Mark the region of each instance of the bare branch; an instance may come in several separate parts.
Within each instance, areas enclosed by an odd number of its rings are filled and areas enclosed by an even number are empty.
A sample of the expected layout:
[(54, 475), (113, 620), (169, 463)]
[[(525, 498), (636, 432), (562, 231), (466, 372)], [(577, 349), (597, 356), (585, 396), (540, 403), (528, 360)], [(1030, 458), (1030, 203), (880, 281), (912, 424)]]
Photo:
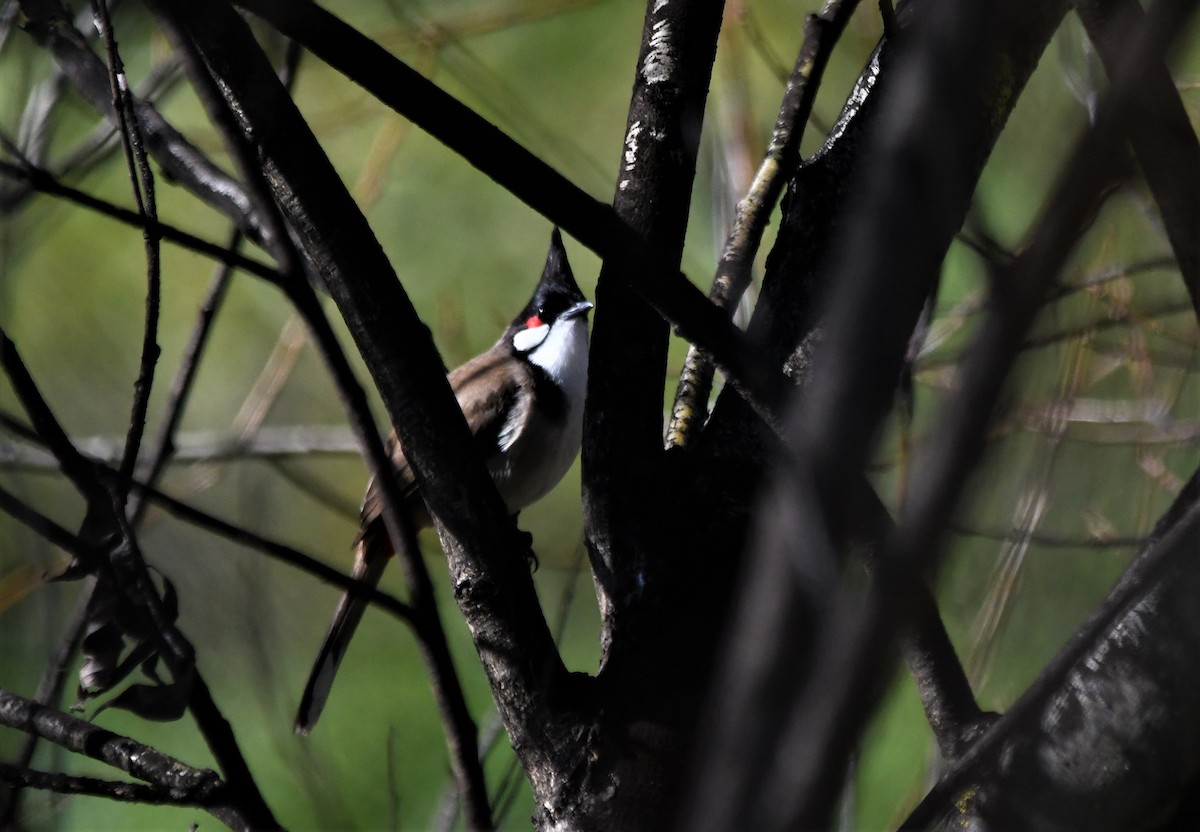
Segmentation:
[[(117, 133), (112, 123), (105, 119), (98, 122), (89, 134), (80, 140), (73, 149), (53, 165), (54, 175), (60, 178), (70, 175), (81, 176), (103, 163), (118, 146)], [(150, 69), (134, 93), (137, 98), (152, 98), (160, 95), (181, 77), (177, 61), (170, 58)], [(28, 182), (17, 182), (0, 189), (0, 214), (11, 214), (19, 210), (36, 191)], [(44, 166), (48, 164), (26, 147), (22, 147), (22, 156), (26, 159)], [(42, 119), (48, 119), (51, 111), (43, 107)], [(52, 80), (62, 81), (61, 75)], [(66, 88), (66, 83), (58, 83), (61, 87)]]
[[(312, 332), (347, 407), (351, 421), (363, 443), (374, 474), (385, 492), (385, 521), (394, 540), (405, 541), (398, 549), (407, 568), (412, 604), (412, 620), (423, 648), (446, 731), (451, 760), (472, 828), (491, 829), (492, 821), (483, 772), (476, 750), (476, 732), (441, 624), (431, 583), (416, 543), (414, 531), (403, 509), (403, 497), (391, 472), (391, 463), (378, 436), (363, 393), (302, 270), (301, 261), (274, 202), (273, 187), (284, 191), (304, 178), (284, 183), (277, 174), (269, 183), (257, 154), (260, 144), (251, 145), (242, 131), (251, 128), (263, 142), (261, 130), (250, 126), (248, 111), (239, 105), (246, 91), (229, 82), (231, 74), (240, 81), (248, 64), (252, 74), (262, 70), (261, 55), (241, 20), (226, 9), (229, 17), (213, 26), (184, 11), (178, 3), (164, 3), (161, 11), (176, 42), (181, 47), (192, 81), (214, 122), (220, 127), (250, 187), (251, 198), (276, 240), (275, 254), (289, 280), (289, 295)], [(308, 220), (307, 205), (296, 201), (298, 194), (288, 190), (287, 198), (280, 198), (300, 220)], [(224, 37), (213, 37), (215, 31), (232, 35), (249, 50), (233, 60)], [(298, 116), (281, 84), (272, 84), (272, 93), (283, 92), (274, 107), (283, 106), (294, 119)], [(329, 250), (312, 248), (308, 252), (314, 263), (329, 263)], [(334, 177), (330, 184), (345, 199), (349, 196)], [(311, 134), (297, 126), (291, 137)], [(329, 279), (325, 282), (338, 298), (338, 287)], [(405, 444), (411, 461), (414, 450)], [(251, 88), (251, 96), (262, 92)], [(325, 159), (317, 148), (315, 156)], [(427, 504), (434, 505), (426, 493)]]
[[(147, 223), (138, 213), (97, 198), (60, 182), (47, 171), (25, 165), (19, 166), (0, 159), (0, 174), (18, 181), (27, 182), (37, 191), (60, 197), (133, 227), (143, 229), (147, 227)], [(277, 271), (251, 258), (229, 251), (224, 247), (207, 241), (165, 223), (155, 222), (152, 228), (164, 239), (223, 263), (238, 267), (275, 285), (279, 284), (282, 278)]]
[(70, 715), (49, 708), (0, 689), (0, 724), (23, 731), (34, 733), (66, 749), (106, 763), (141, 779), (201, 799), (209, 798), (222, 783), (215, 771), (194, 768), (154, 749)]
[(140, 632), (155, 645), (177, 681), (187, 681), (189, 688), (188, 706), (225, 775), (238, 806), (258, 827), (275, 828), (279, 826), (261, 795), (227, 722), (217, 709), (202, 678), (195, 668), (193, 647), (176, 626), (154, 584), (123, 512), (100, 477), (96, 467), (73, 446), (45, 401), (7, 334), (0, 328), (0, 362), (38, 434), (56, 456), (65, 475), (86, 498), (89, 510), (85, 525), (87, 539), (104, 542), (103, 558), (95, 558), (86, 564), (105, 573), (125, 599), (132, 618)]
[(269, 539), (196, 508), (155, 489), (147, 487), (135, 481), (134, 489), (176, 518), (212, 532), (243, 546), (257, 550), (281, 562), (291, 565), (351, 594), (361, 594), (374, 604), (409, 623), (413, 623), (414, 617), (412, 608), (394, 596), (344, 575), (323, 562), (292, 547)]
[[(168, 462), (176, 456), (178, 427), (183, 415), (216, 314), (221, 306), (232, 276), (232, 267), (222, 264), (213, 278), (206, 296), (202, 302), (192, 334), (186, 347), (169, 394), (164, 416), (149, 459), (144, 463), (141, 479), (150, 486), (156, 485)], [(144, 502), (138, 498), (129, 509), (135, 527), (143, 516)], [(226, 249), (235, 252), (241, 238), (241, 231), (234, 231)], [(93, 452), (93, 456), (104, 457)]]
[(163, 787), (38, 771), (22, 766), (16, 766), (0, 762), (0, 779), (20, 788), (34, 788), (62, 794), (101, 797), (112, 800), (154, 805), (203, 806), (208, 800), (209, 795), (180, 794)]
[(124, 453), (118, 474), (118, 497), (123, 505), (127, 499), (130, 481), (133, 475), (143, 436), (155, 369), (160, 352), (157, 337), (161, 290), (160, 236), (153, 230), (157, 223), (157, 203), (154, 178), (146, 156), (141, 129), (127, 76), (119, 53), (108, 12), (106, 0), (91, 0), (94, 20), (107, 53), (112, 106), (118, 125), (138, 214), (145, 222), (143, 234), (147, 268), (147, 289), (141, 358), (134, 390), (130, 421)]
[[(154, 785), (153, 789), (135, 788), (125, 793), (170, 798), (152, 801), (201, 806), (233, 829), (248, 830), (254, 825), (228, 802), (228, 788), (214, 771), (196, 768), (147, 746), (72, 716), (28, 700), (0, 689), (0, 724), (39, 736), (69, 750), (106, 763)], [(55, 784), (54, 775), (41, 776), (36, 772), (5, 765), (2, 775), (24, 785), (49, 788)], [(74, 783), (83, 794), (89, 785), (99, 787), (99, 781), (78, 781)], [(69, 786), (71, 781), (56, 781)]]
[[(751, 327), (776, 355), (786, 358), (820, 321), (820, 339), (810, 351), (806, 385), (786, 424), (800, 455), (783, 466), (758, 509), (758, 528), (718, 686), (723, 720), (711, 740), (684, 825), (691, 829), (828, 827), (855, 739), (881, 691), (889, 666), (883, 649), (872, 650), (867, 672), (851, 677), (845, 662), (871, 640), (875, 622), (863, 622), (863, 610), (884, 602), (909, 612), (920, 571), (897, 569), (883, 549), (875, 559), (875, 578), (864, 593), (861, 581), (840, 585), (846, 513), (853, 513), (878, 424), (890, 407), (916, 322), (934, 285), (942, 259), (965, 215), (982, 165), (1007, 111), (1065, 10), (1062, 5), (1028, 2), (986, 12), (967, 3), (909, 3), (898, 17), (902, 36), (878, 49), (825, 150), (801, 170), (772, 266)], [(716, 430), (732, 432), (743, 418), (731, 410)], [(813, 308), (812, 296), (826, 291), (824, 315)]]
[[(805, 22), (805, 38), (788, 81), (769, 146), (747, 194), (738, 204), (733, 227), (726, 242), (709, 295), (710, 299), (730, 315), (750, 282), (752, 265), (771, 212), (778, 201), (786, 182), (792, 178), (799, 163), (799, 146), (829, 59), (857, 5), (857, 0), (830, 0), (819, 15), (809, 15)], [(714, 370), (711, 362), (694, 344), (689, 347), (681, 373), (667, 436), (667, 446), (685, 446), (707, 417)]]
[(0, 510), (5, 512), (62, 550), (85, 560), (94, 557), (94, 552), (88, 543), (32, 508), (10, 492), (0, 487)]
[[(1163, 56), (1149, 63), (1138, 83), (1139, 89), (1131, 104), (1126, 123), (1136, 156), (1159, 209), (1195, 313), (1200, 319), (1200, 242), (1195, 231), (1200, 227), (1200, 144)], [(1075, 0), (1075, 8), (1111, 79), (1119, 77), (1130, 43), (1129, 33), (1138, 30), (1145, 21), (1145, 12), (1137, 0)]]
[[(1200, 590), (1194, 556), (1200, 545), (1200, 471), (1196, 473), (1144, 544), (1143, 549), (1099, 609), (1004, 716), (975, 746), (953, 765), (901, 828), (926, 829), (942, 821), (999, 828), (1085, 828), (1102, 832), (1117, 832), (1141, 826), (1147, 817), (1163, 818), (1195, 771), (1195, 692), (1200, 681), (1200, 624), (1194, 599)], [(1073, 800), (1061, 800), (1062, 788), (1070, 788)]]
[[(214, 165), (163, 118), (156, 108), (138, 101), (135, 105), (138, 119), (146, 130), (149, 149), (170, 179), (182, 183), (192, 192), (237, 223), (252, 238), (265, 244), (270, 242), (259, 222), (250, 209), (250, 204), (240, 184)], [(61, 69), (92, 107), (107, 118), (115, 119), (107, 71), (57, 0), (20, 0), (20, 7), (28, 19), (24, 28), (44, 48), (51, 53)]]
[[(354, 433), (347, 426), (301, 425), (273, 425), (260, 428), (250, 436), (232, 435), (225, 431), (193, 431), (176, 433), (168, 462), (177, 463), (216, 462), (247, 459), (282, 460), (292, 458), (309, 458), (322, 455), (359, 455), (360, 446)], [(57, 463), (52, 455), (38, 447), (0, 441), (0, 468), (36, 470), (57, 469)], [(85, 456), (114, 467), (119, 463), (124, 438), (96, 436), (77, 439), (76, 446)], [(149, 484), (149, 478), (143, 478), (142, 483)]]
[[(648, 519), (659, 516), (665, 501), (660, 481), (663, 472), (662, 409), (669, 332), (666, 320), (647, 304), (643, 284), (661, 281), (657, 274), (611, 255), (606, 257), (597, 282), (587, 387), (587, 409), (581, 450), (585, 528), (604, 622), (601, 636), (603, 665), (613, 659), (611, 652), (631, 646), (621, 643), (621, 617), (657, 592), (665, 565), (658, 552), (661, 525)], [(723, 8), (723, 2), (662, 3), (651, 0), (647, 4), (613, 207), (614, 217), (648, 249), (657, 251), (655, 263), (677, 273), (682, 255), (700, 136)]]

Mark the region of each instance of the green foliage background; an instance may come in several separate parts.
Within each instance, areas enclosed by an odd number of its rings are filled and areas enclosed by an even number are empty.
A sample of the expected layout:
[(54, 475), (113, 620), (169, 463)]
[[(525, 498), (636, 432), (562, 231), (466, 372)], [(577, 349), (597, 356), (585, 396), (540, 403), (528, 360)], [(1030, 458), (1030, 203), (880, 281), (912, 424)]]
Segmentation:
[[(972, 654), (984, 707), (1007, 707), (1087, 615), (1125, 565), (1133, 547), (1103, 545), (1106, 536), (1142, 536), (1200, 460), (1196, 442), (1162, 442), (1157, 427), (1198, 417), (1197, 334), (1175, 271), (1157, 269), (1072, 292), (1049, 309), (1037, 329), (1049, 342), (1026, 352), (986, 466), (976, 478), (948, 548), (941, 589), (948, 625), (965, 655)], [(428, 828), (448, 783), (445, 746), (414, 642), (401, 623), (373, 610), (366, 619), (320, 726), (308, 740), (291, 736), (293, 708), (338, 593), (295, 571), (152, 511), (141, 539), (149, 560), (179, 588), (183, 631), (197, 644), (200, 667), (235, 730), (272, 808), (288, 828)], [(299, 104), (365, 211), (450, 367), (489, 346), (533, 286), (544, 255), (550, 225), (443, 148), (312, 58), (304, 58), (296, 91)], [(383, 1), (328, 4), (603, 199), (613, 191), (644, 7), (628, 0), (505, 3), (489, 0), (420, 5)], [(139, 355), (145, 273), (140, 234), (64, 203), (39, 196), (0, 223), (0, 318), (71, 436), (123, 437)], [(765, 143), (809, 6), (770, 0), (730, 6), (714, 81), (684, 268), (700, 286), (707, 286), (730, 208)], [(347, 568), (365, 472), (355, 456), (314, 456), (281, 461), (243, 460), (173, 466), (164, 487), (209, 511)], [(975, 213), (1006, 247), (1019, 245), (1087, 118), (1065, 80), (1088, 69), (1069, 26), (1033, 78), (983, 177)], [(62, 568), (65, 557), (6, 516), (0, 516), (0, 687), (30, 696), (70, 614), (79, 586), (37, 580)], [(229, 432), (291, 316), (279, 293), (241, 274), (232, 283), (183, 430)], [(896, 821), (920, 794), (936, 755), (910, 680), (901, 674), (862, 751), (847, 810), (847, 829), (880, 829)], [(979, 257), (957, 244), (948, 257), (931, 345), (918, 366), (915, 421), (892, 425), (880, 454), (877, 481), (898, 505), (911, 455), (935, 419), (988, 279)], [(543, 563), (536, 580), (550, 619), (566, 610), (563, 650), (571, 669), (595, 671), (597, 616), (583, 556), (578, 474), (575, 470), (552, 495), (522, 515)], [(1135, 185), (1106, 208), (1064, 279), (1071, 283), (1169, 251), (1142, 190)], [(217, 822), (199, 812), (27, 794), (28, 826), (34, 830), (213, 828)], [(159, 414), (214, 265), (167, 244), (164, 250), (162, 349), (151, 417)], [(338, 425), (343, 412), (313, 350), (302, 347), (265, 420), (268, 425)], [(29, 95), (50, 71), (49, 58), (15, 30), (0, 51), (0, 130), (16, 137)], [(827, 74), (814, 121), (830, 126), (880, 33), (874, 4), (863, 4)], [(70, 529), (79, 526), (83, 502), (52, 473), (0, 467), (0, 483)], [(489, 722), (491, 702), (470, 641), (447, 592), (435, 537), (427, 536), (427, 558), (442, 582), (442, 610), (475, 714)], [(159, 726), (110, 709), (96, 721), (198, 765), (212, 763), (187, 721)], [(115, 17), (122, 52), (134, 83), (170, 49), (138, 5), (122, 4)], [(1080, 402), (1159, 403), (1154, 418), (1116, 426), (1075, 421), (1030, 430), (1047, 406)], [(229, 223), (159, 177), (161, 217), (213, 241), (227, 238)], [(53, 117), (49, 159), (61, 158), (97, 125), (94, 114), (68, 90)], [(185, 84), (165, 98), (165, 115), (218, 161), (228, 161)], [(128, 205), (129, 184), (118, 152), (69, 182), (91, 193)], [(1020, 569), (996, 572), (1006, 547), (982, 532), (1017, 533), (1022, 499), (1044, 506), (1030, 530), (1056, 540), (1007, 550)], [(110, 769), (42, 748), (38, 768), (113, 776)], [(567, 241), (576, 274), (590, 296), (599, 266), (594, 257)], [(487, 766), (493, 790), (512, 775), (512, 756), (502, 737)], [(1195, 37), (1185, 37), (1176, 77), (1198, 78)], [(532, 807), (522, 783), (505, 827), (526, 828)], [(1007, 589), (1008, 602), (990, 630), (979, 630), (980, 611)], [(0, 729), (0, 756), (10, 756), (20, 737)], [(19, 412), (11, 390), (0, 383), (0, 408)], [(317, 482), (328, 498), (318, 501), (296, 482)], [(819, 130), (809, 130), (805, 153), (819, 147)], [(677, 373), (684, 345), (674, 344), (671, 371)], [(1194, 116), (1198, 97), (1189, 86), (1184, 97)], [(402, 595), (398, 575), (387, 576), (387, 587)]]

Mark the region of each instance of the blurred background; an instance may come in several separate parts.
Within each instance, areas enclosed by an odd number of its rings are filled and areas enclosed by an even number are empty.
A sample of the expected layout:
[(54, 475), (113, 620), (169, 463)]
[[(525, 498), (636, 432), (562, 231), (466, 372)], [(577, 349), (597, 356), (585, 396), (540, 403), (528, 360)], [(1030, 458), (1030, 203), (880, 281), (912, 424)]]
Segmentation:
[[(945, 617), (986, 709), (1005, 709), (1103, 596), (1200, 458), (1200, 337), (1153, 206), (1141, 185), (1131, 184), (1105, 207), (1028, 342), (982, 468), (949, 535), (940, 590)], [(307, 740), (290, 733), (299, 693), (339, 593), (305, 574), (150, 509), (139, 537), (148, 559), (179, 591), (182, 630), (196, 643), (199, 664), (280, 821), (291, 829), (434, 829), (447, 797), (448, 767), (441, 730), (415, 644), (401, 621), (370, 610), (319, 725)], [(365, 476), (332, 385), (281, 294), (256, 278), (238, 274), (228, 287), (182, 428), (181, 454), (162, 480), (167, 493), (348, 571)], [(450, 368), (488, 347), (524, 302), (542, 270), (549, 223), (343, 78), (306, 55), (295, 84), (296, 100), (367, 216)], [(323, 4), (445, 87), (600, 199), (613, 192), (645, 6), (632, 0), (343, 2)], [(98, 452), (122, 446), (139, 359), (146, 277), (141, 233), (49, 196), (24, 196), (0, 178), (0, 319), (70, 436)], [(874, 475), (892, 506), (902, 503), (907, 467), (949, 386), (986, 294), (986, 267), (975, 250), (988, 239), (1008, 251), (1019, 247), (1103, 87), (1103, 73), (1070, 18), (1023, 95), (985, 173), (963, 238), (946, 259), (936, 316), (916, 365), (913, 418), (897, 413), (880, 448)], [(728, 2), (683, 264), (688, 276), (707, 290), (731, 213), (760, 159), (813, 2)], [(68, 169), (63, 180), (93, 195), (130, 205), (125, 165), (106, 128), (55, 72), (49, 56), (15, 26), (14, 3), (0, 1), (0, 131), (52, 170)], [(0, 514), (0, 687), (31, 697), (68, 624), (81, 586), (41, 580), (62, 570), (68, 558), (11, 518)], [(938, 757), (911, 682), (902, 672), (862, 749), (846, 804), (846, 829), (882, 829), (899, 820), (921, 795)], [(596, 670), (598, 617), (584, 550), (576, 469), (551, 495), (521, 516), (542, 563), (535, 577), (548, 620), (560, 628), (567, 665), (582, 672)], [(164, 116), (228, 170), (233, 168), (172, 60), (170, 47), (139, 4), (120, 3), (113, 12), (117, 37), (134, 87), (154, 74)], [(148, 436), (152, 437), (215, 267), (204, 258), (164, 243), (161, 347)], [(30, 830), (209, 828), (217, 822), (201, 813), (29, 793), (23, 815)], [(0, 484), (72, 531), (82, 520), (83, 501), (29, 446), (0, 431)], [(863, 3), (832, 59), (804, 145), (805, 156), (817, 150), (881, 33), (876, 5)], [(486, 734), (494, 718), (485, 681), (449, 593), (436, 536), (423, 534), (426, 557), (444, 596), (441, 608), (472, 707)], [(213, 763), (187, 720), (157, 725), (111, 709), (96, 721), (199, 766)], [(502, 733), (488, 759), (489, 786), (507, 809), (504, 828), (527, 829), (531, 800)], [(159, 176), (161, 219), (214, 242), (229, 237), (229, 222)], [(1194, 121), (1200, 104), (1200, 51), (1191, 35), (1173, 68)], [(44, 746), (38, 768), (111, 777), (110, 770)], [(581, 287), (591, 297), (599, 261), (568, 239), (568, 251)], [(0, 728), (0, 757), (9, 759), (21, 737)], [(24, 418), (5, 379), (0, 408)], [(686, 345), (675, 341), (670, 372), (677, 374)], [(384, 587), (403, 596), (399, 575), (389, 574)], [(251, 447), (211, 455), (240, 437)]]

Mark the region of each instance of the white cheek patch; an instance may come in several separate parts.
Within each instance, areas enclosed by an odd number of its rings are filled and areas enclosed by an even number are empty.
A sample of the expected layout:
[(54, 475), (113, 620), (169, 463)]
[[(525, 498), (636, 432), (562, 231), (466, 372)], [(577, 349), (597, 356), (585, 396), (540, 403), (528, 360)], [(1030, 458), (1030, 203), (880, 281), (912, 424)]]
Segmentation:
[(513, 336), (513, 346), (518, 352), (526, 353), (538, 347), (545, 339), (549, 333), (550, 329), (549, 325), (544, 324), (538, 326), (519, 331)]

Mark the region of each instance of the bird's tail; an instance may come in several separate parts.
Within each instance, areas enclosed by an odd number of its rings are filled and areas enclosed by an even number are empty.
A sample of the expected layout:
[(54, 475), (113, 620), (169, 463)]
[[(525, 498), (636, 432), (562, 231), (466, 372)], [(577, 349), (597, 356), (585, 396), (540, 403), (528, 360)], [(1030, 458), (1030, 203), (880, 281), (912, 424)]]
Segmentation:
[[(368, 601), (364, 596), (347, 592), (340, 601), (309, 676), (296, 717), (294, 729), (296, 734), (304, 736), (309, 734), (324, 708), (341, 661), (366, 609)], [(385, 531), (382, 535), (364, 535), (357, 544), (356, 559), (352, 577), (372, 588), (376, 588), (392, 551)]]

